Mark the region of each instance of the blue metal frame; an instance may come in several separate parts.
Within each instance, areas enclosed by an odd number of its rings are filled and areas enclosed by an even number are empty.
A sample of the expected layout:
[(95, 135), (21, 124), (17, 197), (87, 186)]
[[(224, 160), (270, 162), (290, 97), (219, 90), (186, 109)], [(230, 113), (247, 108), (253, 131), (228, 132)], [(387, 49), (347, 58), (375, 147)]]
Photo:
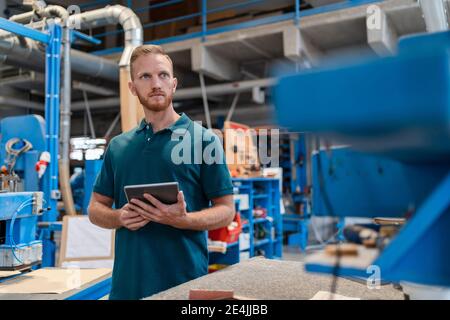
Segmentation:
[(97, 300), (104, 297), (110, 293), (111, 288), (112, 278), (110, 277), (104, 280), (103, 280), (98, 283), (83, 290), (65, 299), (66, 300)]
[(71, 37), (71, 42), (73, 42), (77, 39), (79, 39), (85, 41), (86, 41), (95, 45), (98, 45), (102, 43), (103, 42), (99, 39), (85, 34), (75, 30), (71, 30), (70, 35), (71, 33), (70, 39)]
[[(230, 31), (254, 27), (267, 24), (290, 20), (294, 20), (295, 24), (299, 27), (301, 17), (303, 17), (330, 12), (372, 3), (382, 2), (384, 0), (347, 0), (334, 4), (326, 5), (312, 9), (304, 10), (300, 11), (300, 0), (294, 0), (295, 8), (294, 12), (272, 17), (257, 19), (248, 22), (222, 27), (209, 29), (207, 26), (207, 14), (235, 8), (243, 8), (266, 0), (250, 0), (239, 3), (232, 4), (209, 10), (207, 10), (206, 0), (202, 0), (201, 12), (200, 12), (143, 25), (143, 29), (178, 21), (194, 18), (200, 16), (202, 20), (202, 30), (199, 32), (195, 32), (187, 34), (149, 41), (148, 44), (163, 44), (196, 38), (200, 38), (205, 42), (207, 36)], [(91, 52), (96, 55), (106, 55), (121, 52), (124, 47), (118, 47)], [(96, 35), (97, 37), (124, 32), (123, 29), (113, 31)], [(157, 5), (170, 5), (171, 0)]]
[(450, 256), (448, 253), (450, 241), (449, 229), (450, 227), (450, 170), (449, 173), (438, 186), (417, 212), (408, 224), (403, 228), (401, 232), (383, 252), (376, 260), (373, 264), (380, 267), (384, 279), (397, 282), (401, 280), (440, 286), (446, 286), (450, 287)]
[(52, 23), (49, 27), (50, 36), (46, 51), (46, 92), (45, 109), (46, 131), (46, 148), (51, 156), (51, 160), (49, 166), (46, 171), (43, 178), (43, 187), (46, 203), (50, 208), (43, 216), (43, 221), (55, 221), (58, 215), (57, 206), (58, 196), (57, 198), (58, 188), (58, 167), (59, 131), (60, 85), (61, 48), (61, 26)]
[(50, 42), (50, 35), (45, 33), (40, 32), (25, 26), (21, 24), (10, 21), (4, 18), (0, 18), (0, 29), (22, 36), (41, 42), (47, 44)]
[[(354, 151), (348, 148), (338, 148), (327, 151), (323, 150), (312, 156), (312, 182), (315, 190), (312, 201), (314, 215), (318, 216), (361, 217), (405, 217), (410, 213), (411, 209), (419, 207), (446, 174), (448, 170), (448, 166), (444, 164), (429, 164), (425, 165), (407, 164), (398, 161)], [(352, 201), (348, 200), (348, 195), (352, 195)], [(395, 190), (395, 196), (393, 196), (393, 190)], [(327, 206), (327, 202), (333, 204)]]
[[(398, 55), (385, 58), (364, 58), (346, 65), (339, 64), (281, 77), (275, 89), (275, 103), (280, 124), (297, 131), (305, 131), (325, 135), (366, 154), (345, 154), (348, 150), (344, 148), (321, 151), (315, 155), (316, 170), (321, 167), (324, 178), (314, 181), (315, 194), (328, 194), (329, 205), (320, 207), (321, 200), (314, 199), (314, 209), (333, 216), (364, 216), (379, 217), (404, 216), (409, 202), (417, 208), (401, 230), (370, 264), (379, 267), (381, 279), (395, 282), (406, 281), (429, 285), (450, 286), (450, 256), (448, 252), (450, 244), (450, 137), (448, 112), (450, 103), (448, 82), (450, 78), (449, 65), (450, 32), (406, 36), (398, 44)], [(367, 270), (324, 264), (305, 264), (308, 271), (333, 273), (344, 276), (368, 277)], [(318, 84), (326, 94), (315, 92)], [(318, 187), (321, 179), (324, 187)], [(374, 93), (374, 88), (383, 94)]]

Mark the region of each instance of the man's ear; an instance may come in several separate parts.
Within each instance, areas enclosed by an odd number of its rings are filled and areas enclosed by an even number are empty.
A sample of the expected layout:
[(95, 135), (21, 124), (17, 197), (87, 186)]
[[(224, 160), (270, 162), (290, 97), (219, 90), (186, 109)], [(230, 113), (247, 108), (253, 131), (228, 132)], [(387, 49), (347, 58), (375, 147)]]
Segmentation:
[(137, 96), (136, 89), (132, 81), (129, 81), (128, 84), (128, 86), (131, 92), (134, 96)]
[(174, 81), (173, 84), (173, 95), (175, 93), (177, 86), (177, 78), (174, 77), (173, 80)]

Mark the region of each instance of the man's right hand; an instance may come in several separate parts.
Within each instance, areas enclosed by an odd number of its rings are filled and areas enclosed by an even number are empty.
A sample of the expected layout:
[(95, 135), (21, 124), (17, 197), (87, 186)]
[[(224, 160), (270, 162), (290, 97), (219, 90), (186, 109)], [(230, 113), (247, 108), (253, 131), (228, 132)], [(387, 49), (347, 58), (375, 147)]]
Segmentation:
[(149, 223), (149, 220), (142, 218), (140, 214), (135, 212), (130, 208), (128, 204), (126, 204), (120, 209), (120, 213), (119, 218), (121, 226), (126, 228), (132, 231), (135, 231), (143, 227), (148, 223)]

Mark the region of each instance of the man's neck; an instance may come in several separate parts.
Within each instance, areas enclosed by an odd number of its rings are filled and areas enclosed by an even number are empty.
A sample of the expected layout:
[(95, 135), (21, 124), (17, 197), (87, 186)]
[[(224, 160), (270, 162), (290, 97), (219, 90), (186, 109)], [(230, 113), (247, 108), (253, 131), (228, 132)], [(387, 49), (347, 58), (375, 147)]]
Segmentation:
[(153, 133), (164, 129), (170, 126), (177, 121), (181, 117), (175, 111), (171, 105), (170, 107), (162, 111), (157, 112), (148, 110), (144, 108), (145, 120), (152, 125)]

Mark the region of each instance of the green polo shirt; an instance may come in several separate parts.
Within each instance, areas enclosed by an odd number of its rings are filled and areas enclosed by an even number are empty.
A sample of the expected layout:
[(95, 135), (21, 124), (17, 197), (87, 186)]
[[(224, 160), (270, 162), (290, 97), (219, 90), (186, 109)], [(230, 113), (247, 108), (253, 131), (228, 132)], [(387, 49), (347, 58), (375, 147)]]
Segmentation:
[[(130, 185), (177, 181), (184, 194), (188, 212), (195, 212), (209, 207), (211, 199), (233, 193), (231, 178), (224, 158), (222, 145), (216, 135), (182, 114), (180, 118), (170, 127), (154, 133), (151, 126), (143, 120), (137, 128), (113, 138), (109, 144), (104, 156), (104, 161), (93, 188), (94, 192), (113, 198), (116, 208), (122, 208), (127, 202), (123, 186)], [(115, 246), (115, 256), (110, 299), (139, 299), (207, 274), (208, 264), (207, 237), (206, 231), (183, 230), (150, 221), (146, 226), (136, 231), (131, 231), (125, 228), (116, 229)]]

